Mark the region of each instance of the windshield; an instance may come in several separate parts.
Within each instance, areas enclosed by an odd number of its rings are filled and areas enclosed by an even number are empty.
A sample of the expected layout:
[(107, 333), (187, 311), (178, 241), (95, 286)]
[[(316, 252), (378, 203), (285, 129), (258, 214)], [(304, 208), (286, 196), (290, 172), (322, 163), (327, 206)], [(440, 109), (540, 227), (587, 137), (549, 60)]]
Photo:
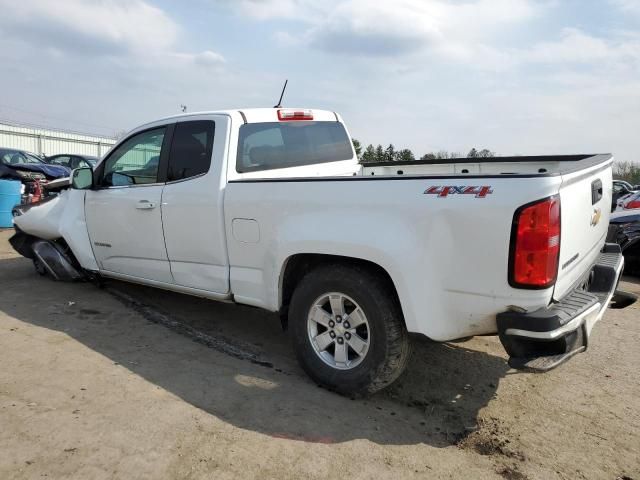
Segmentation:
[(35, 164), (39, 164), (43, 163), (39, 158), (34, 155), (25, 152), (14, 150), (6, 150), (0, 149), (0, 162), (5, 165)]
[(246, 124), (240, 127), (238, 152), (236, 168), (239, 173), (248, 172), (349, 160), (354, 157), (352, 145), (343, 125), (338, 122), (317, 122), (298, 121), (294, 122), (277, 122)]

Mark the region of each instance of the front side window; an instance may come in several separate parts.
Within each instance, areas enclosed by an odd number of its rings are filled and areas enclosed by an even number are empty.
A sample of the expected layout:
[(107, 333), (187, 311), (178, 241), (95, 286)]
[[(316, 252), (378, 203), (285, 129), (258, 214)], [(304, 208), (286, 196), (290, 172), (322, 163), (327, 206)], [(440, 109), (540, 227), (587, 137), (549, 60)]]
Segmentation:
[(247, 124), (240, 126), (238, 152), (236, 169), (240, 173), (332, 162), (353, 159), (353, 152), (351, 142), (342, 124), (338, 122), (317, 122), (298, 121), (294, 122), (278, 122)]
[(208, 172), (211, 164), (211, 160), (215, 125), (213, 121), (190, 121), (177, 123), (174, 132), (170, 154), (167, 176), (167, 181), (176, 181), (197, 176)]
[(160, 156), (166, 128), (162, 127), (145, 131), (133, 136), (117, 147), (115, 151), (106, 159), (103, 177), (101, 185), (105, 187), (114, 186), (128, 186), (148, 184), (157, 182)]
[(40, 164), (44, 163), (43, 160), (35, 155), (31, 154), (28, 152), (24, 152), (26, 159), (26, 163), (36, 164)]

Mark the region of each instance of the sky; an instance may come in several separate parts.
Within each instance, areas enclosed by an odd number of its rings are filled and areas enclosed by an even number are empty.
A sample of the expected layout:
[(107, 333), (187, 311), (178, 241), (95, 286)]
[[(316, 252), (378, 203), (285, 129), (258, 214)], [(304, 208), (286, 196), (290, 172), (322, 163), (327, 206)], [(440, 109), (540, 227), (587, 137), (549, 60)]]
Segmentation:
[(179, 112), (182, 104), (191, 111), (274, 106), (285, 79), (289, 80), (284, 106), (328, 109), (342, 113), (352, 136), (367, 144), (393, 144), (398, 148), (410, 148), (419, 156), (427, 152), (445, 150), (465, 153), (472, 148), (487, 148), (502, 155), (591, 153), (613, 152), (618, 160), (640, 161), (640, 0), (127, 0), (0, 0), (0, 119), (107, 135), (119, 134), (142, 123)]

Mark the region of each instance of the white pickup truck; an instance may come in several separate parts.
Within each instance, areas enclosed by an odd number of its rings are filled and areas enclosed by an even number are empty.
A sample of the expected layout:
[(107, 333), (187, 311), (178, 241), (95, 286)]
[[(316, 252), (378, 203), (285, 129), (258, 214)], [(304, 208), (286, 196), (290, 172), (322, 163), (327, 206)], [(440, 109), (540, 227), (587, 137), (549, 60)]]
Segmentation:
[(319, 383), (345, 394), (368, 394), (387, 386), (400, 375), (409, 357), (409, 333), (421, 334), (438, 342), (498, 333), (514, 368), (545, 371), (587, 348), (592, 327), (602, 317), (613, 297), (624, 262), (618, 245), (605, 243), (612, 195), (611, 155), (494, 158), (360, 165), (340, 115), (330, 111), (278, 108), (235, 110), (188, 114), (163, 119), (138, 127), (117, 144), (94, 169), (74, 169), (71, 189), (41, 204), (16, 208), (14, 249), (33, 260), (39, 272), (63, 281), (98, 275), (212, 299), (255, 306), (280, 313), (292, 336), (295, 351), (305, 371)]

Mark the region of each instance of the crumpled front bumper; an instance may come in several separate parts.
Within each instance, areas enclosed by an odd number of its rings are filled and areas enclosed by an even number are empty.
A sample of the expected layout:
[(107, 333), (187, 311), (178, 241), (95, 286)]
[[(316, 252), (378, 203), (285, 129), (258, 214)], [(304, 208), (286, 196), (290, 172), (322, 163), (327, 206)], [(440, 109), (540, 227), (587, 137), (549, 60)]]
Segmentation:
[[(497, 325), (500, 339), (509, 356), (509, 364), (513, 368), (538, 372), (547, 371), (554, 368), (578, 353), (585, 351), (588, 347), (590, 334), (594, 324), (600, 320), (614, 297), (624, 265), (624, 259), (619, 245), (607, 243), (590, 273), (587, 289), (582, 285), (565, 296), (561, 301), (532, 312), (521, 312), (507, 311), (497, 315)], [(636, 298), (627, 294), (619, 293), (619, 309), (634, 302)]]

